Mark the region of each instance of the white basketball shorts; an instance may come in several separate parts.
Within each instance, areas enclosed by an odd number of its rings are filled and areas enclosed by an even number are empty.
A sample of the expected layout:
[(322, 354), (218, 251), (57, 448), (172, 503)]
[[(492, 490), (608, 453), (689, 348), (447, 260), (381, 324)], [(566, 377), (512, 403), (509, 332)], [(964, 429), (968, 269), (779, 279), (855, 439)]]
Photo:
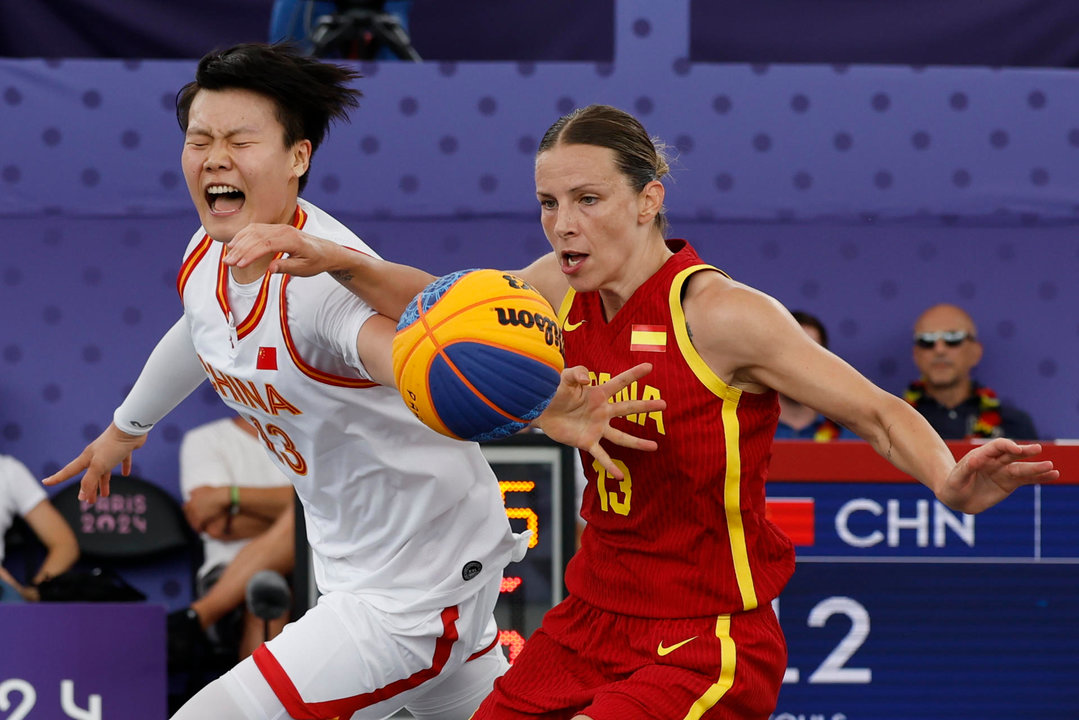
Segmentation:
[(465, 703), (461, 717), (467, 718), (491, 688), (494, 681), (508, 666), (497, 638), (497, 627), (492, 614), (502, 579), (498, 577), (459, 605), (441, 610), (391, 614), (372, 608), (361, 595), (341, 592), (327, 593), (303, 617), (287, 626), (282, 634), (260, 647), (253, 656), (254, 663), (292, 718), (351, 718), (358, 720), (383, 718), (413, 704), (422, 717), (429, 707), (439, 717), (454, 717), (451, 707)]

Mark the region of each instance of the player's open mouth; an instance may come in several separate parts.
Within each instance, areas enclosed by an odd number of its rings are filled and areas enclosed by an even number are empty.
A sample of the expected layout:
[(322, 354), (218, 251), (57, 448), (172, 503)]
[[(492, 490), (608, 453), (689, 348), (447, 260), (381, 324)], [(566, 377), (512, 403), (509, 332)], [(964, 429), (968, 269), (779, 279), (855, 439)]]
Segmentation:
[(244, 192), (233, 186), (220, 184), (209, 186), (206, 190), (206, 198), (211, 214), (216, 215), (228, 215), (239, 211), (243, 207), (245, 200)]
[(587, 255), (578, 253), (568, 252), (562, 252), (562, 264), (564, 269), (571, 269), (577, 266), (587, 258)]

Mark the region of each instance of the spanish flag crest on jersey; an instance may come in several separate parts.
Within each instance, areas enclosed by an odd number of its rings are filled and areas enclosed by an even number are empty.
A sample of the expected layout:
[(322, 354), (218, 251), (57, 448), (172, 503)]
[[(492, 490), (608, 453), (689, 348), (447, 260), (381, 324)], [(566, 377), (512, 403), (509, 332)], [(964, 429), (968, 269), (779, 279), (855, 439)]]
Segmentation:
[(641, 325), (635, 324), (631, 326), (630, 348), (631, 352), (666, 352), (667, 338), (666, 326), (660, 325)]

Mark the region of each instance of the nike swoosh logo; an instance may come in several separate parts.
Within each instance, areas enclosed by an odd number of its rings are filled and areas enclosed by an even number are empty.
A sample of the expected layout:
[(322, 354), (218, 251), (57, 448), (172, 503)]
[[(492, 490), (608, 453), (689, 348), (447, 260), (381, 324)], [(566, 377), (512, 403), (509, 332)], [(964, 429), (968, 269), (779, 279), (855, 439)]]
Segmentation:
[(661, 641), (659, 644), (657, 650), (657, 654), (661, 657), (665, 656), (697, 638), (697, 635), (668, 647), (665, 647)]
[(567, 318), (563, 325), (563, 332), (571, 332), (581, 326), (585, 321), (583, 320), (576, 323), (570, 323)]

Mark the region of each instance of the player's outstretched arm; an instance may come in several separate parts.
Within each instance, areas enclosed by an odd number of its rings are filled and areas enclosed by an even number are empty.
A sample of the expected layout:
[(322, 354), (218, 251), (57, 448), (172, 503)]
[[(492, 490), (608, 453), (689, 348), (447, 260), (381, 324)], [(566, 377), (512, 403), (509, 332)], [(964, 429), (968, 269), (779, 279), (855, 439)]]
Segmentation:
[(959, 508), (968, 513), (978, 513), (998, 503), (1019, 487), (1031, 484), (1056, 481), (1061, 473), (1054, 469), (1051, 461), (1030, 462), (1025, 459), (1038, 455), (1042, 449), (1038, 443), (1021, 445), (1009, 439), (997, 438), (970, 451), (958, 461), (937, 493), (938, 498), (950, 507)]
[(264, 256), (285, 252), (288, 256), (272, 261), (268, 271), (300, 276), (311, 276), (326, 272), (380, 313), (395, 320), (399, 319), (406, 306), (435, 276), (413, 267), (389, 262), (301, 231), (289, 225), (273, 224), (250, 224), (240, 231), (229, 244), (225, 264), (243, 267)]
[(118, 429), (113, 422), (73, 460), (56, 473), (42, 480), (45, 485), (54, 485), (68, 480), (83, 472), (78, 499), (90, 503), (95, 502), (98, 496), (108, 496), (112, 470), (119, 465), (124, 476), (129, 475), (131, 468), (131, 454), (145, 443), (146, 435), (131, 435)]
[(190, 331), (182, 316), (157, 344), (127, 397), (114, 414), (114, 421), (69, 464), (43, 481), (47, 485), (56, 485), (84, 472), (78, 499), (93, 503), (99, 495), (108, 497), (111, 472), (119, 465), (124, 476), (130, 473), (132, 452), (144, 444), (147, 432), (206, 379), (205, 372), (191, 342)]
[(609, 423), (612, 418), (631, 414), (661, 411), (667, 406), (665, 400), (630, 400), (611, 402), (611, 398), (624, 388), (647, 375), (652, 369), (651, 364), (642, 363), (597, 386), (591, 385), (588, 370), (583, 366), (577, 366), (563, 371), (558, 389), (547, 408), (534, 423), (555, 441), (587, 451), (600, 462), (613, 478), (622, 479), (622, 473), (601, 446), (600, 441), (606, 440), (614, 444), (639, 450), (656, 450), (657, 444), (653, 441), (643, 439), (613, 428)]

